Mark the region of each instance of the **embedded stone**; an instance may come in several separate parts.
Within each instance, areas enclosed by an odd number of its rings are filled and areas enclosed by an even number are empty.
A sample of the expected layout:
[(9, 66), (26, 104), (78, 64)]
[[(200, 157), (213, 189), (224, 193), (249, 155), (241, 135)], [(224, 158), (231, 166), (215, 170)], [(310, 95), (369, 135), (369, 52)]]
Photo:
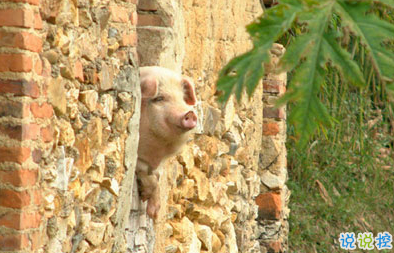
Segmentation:
[(84, 91), (80, 92), (79, 97), (80, 101), (87, 107), (89, 111), (93, 111), (96, 109), (98, 98), (98, 93), (94, 90), (86, 90), (88, 91)]
[(57, 121), (56, 125), (59, 138), (58, 141), (59, 145), (69, 146), (73, 146), (75, 142), (75, 136), (74, 131), (69, 121), (67, 121), (62, 118), (61, 118)]
[(235, 115), (235, 108), (233, 98), (230, 98), (227, 103), (223, 111), (222, 115), (224, 119), (224, 127), (226, 131), (229, 130), (232, 125)]
[(77, 135), (75, 146), (78, 150), (79, 151), (79, 155), (78, 160), (77, 160), (75, 165), (79, 168), (83, 175), (86, 171), (91, 165), (93, 161), (92, 159), (91, 150), (89, 144), (89, 139), (85, 136), (82, 134), (78, 134), (80, 135)]
[(285, 175), (276, 175), (267, 170), (268, 171), (263, 172), (263, 173), (261, 176), (261, 182), (269, 188), (269, 189), (274, 190), (282, 189), (285, 183), (286, 177)]
[(65, 114), (66, 112), (67, 105), (66, 104), (66, 91), (64, 87), (63, 79), (62, 78), (58, 78), (54, 79), (52, 77), (50, 83), (49, 81), (48, 90), (48, 97), (49, 101), (53, 106), (56, 112), (60, 114)]
[(191, 179), (186, 179), (184, 180), (183, 180), (181, 185), (179, 186), (179, 190), (180, 196), (181, 198), (190, 199), (194, 198), (195, 194), (195, 190), (194, 188), (195, 184), (193, 180)]
[(86, 234), (85, 233), (86, 239), (86, 240), (95, 246), (98, 246), (102, 243), (104, 235), (105, 229), (105, 223), (91, 222), (88, 230)]
[(202, 243), (202, 249), (209, 250), (207, 251), (212, 252), (212, 241), (213, 233), (209, 226), (196, 224), (196, 232), (198, 237)]
[(112, 89), (114, 85), (113, 76), (114, 76), (112, 68), (109, 68), (107, 64), (104, 61), (101, 68), (101, 72), (99, 74), (99, 81), (100, 79), (99, 86), (100, 90), (105, 91)]
[(213, 233), (212, 236), (212, 252), (219, 252), (219, 250), (220, 250), (222, 246), (222, 242), (221, 241), (216, 233)]
[(92, 166), (88, 169), (87, 173), (92, 181), (97, 183), (101, 183), (103, 181), (105, 166), (105, 157), (103, 154), (99, 154), (94, 158)]
[(193, 223), (186, 217), (183, 217), (181, 221), (179, 223), (175, 223), (173, 224), (174, 230), (174, 234), (175, 238), (182, 238), (182, 247), (183, 251), (180, 252), (190, 253), (193, 253), (200, 252), (201, 248), (201, 243), (197, 236), (196, 232), (195, 232)]
[(195, 168), (191, 170), (189, 176), (196, 182), (197, 190), (197, 196), (200, 201), (206, 201), (207, 199), (210, 187), (209, 186), (209, 181), (206, 176), (203, 172)]
[(104, 178), (101, 184), (101, 185), (109, 190), (113, 195), (118, 196), (119, 196), (119, 193), (120, 189), (119, 184), (115, 178), (109, 179), (111, 178)]
[(101, 100), (100, 104), (101, 106), (101, 113), (103, 117), (107, 118), (109, 122), (112, 122), (113, 111), (114, 107), (114, 101), (112, 96), (108, 94), (103, 94), (105, 95), (102, 95), (100, 100)]
[(101, 118), (95, 117), (89, 121), (87, 128), (87, 133), (89, 141), (89, 145), (92, 150), (98, 150), (101, 148), (103, 136), (103, 129), (102, 122)]

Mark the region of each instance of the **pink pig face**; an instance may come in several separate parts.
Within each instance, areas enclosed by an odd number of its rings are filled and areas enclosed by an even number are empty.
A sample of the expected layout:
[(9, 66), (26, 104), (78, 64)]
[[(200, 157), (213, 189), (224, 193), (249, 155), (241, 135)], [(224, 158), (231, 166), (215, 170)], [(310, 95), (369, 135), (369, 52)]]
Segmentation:
[[(196, 126), (197, 122), (197, 117), (192, 107), (196, 104), (196, 98), (193, 83), (187, 78), (183, 77), (172, 71), (161, 67), (140, 67), (141, 92), (142, 96), (140, 128), (140, 140), (139, 157), (149, 163), (147, 151), (150, 155), (157, 154), (158, 161), (175, 152), (179, 146), (183, 144), (186, 140), (188, 132)], [(156, 162), (152, 161), (151, 167), (156, 168), (160, 161)]]

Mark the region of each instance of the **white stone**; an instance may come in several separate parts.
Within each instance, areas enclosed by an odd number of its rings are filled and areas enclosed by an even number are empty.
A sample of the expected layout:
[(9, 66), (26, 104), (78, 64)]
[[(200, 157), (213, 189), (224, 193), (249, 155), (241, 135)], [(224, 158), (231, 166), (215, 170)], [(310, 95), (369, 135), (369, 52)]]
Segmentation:
[(113, 115), (114, 103), (113, 97), (109, 94), (104, 94), (103, 96), (102, 94), (100, 105), (101, 103), (102, 109), (102, 116), (108, 119), (109, 122), (112, 122)]
[(183, 217), (180, 223), (176, 224), (174, 224), (174, 233), (182, 237), (182, 241), (183, 243), (181, 248), (182, 248), (181, 252), (184, 253), (195, 253), (200, 252), (201, 248), (201, 243), (197, 236), (196, 232), (195, 232), (193, 223), (186, 217)]
[(55, 208), (54, 199), (55, 197), (53, 196), (55, 195), (49, 194), (45, 196), (44, 197), (44, 209), (47, 211), (53, 211)]
[(213, 233), (210, 227), (209, 227), (205, 225), (201, 225), (197, 224), (196, 226), (196, 230), (198, 238), (199, 238), (202, 243), (203, 248), (204, 248), (210, 252), (212, 251), (212, 239)]
[(226, 131), (229, 130), (233, 122), (235, 115), (235, 110), (233, 98), (230, 98), (227, 103), (223, 111), (224, 122), (224, 126)]
[(88, 230), (85, 236), (88, 241), (95, 246), (97, 246), (101, 244), (103, 240), (105, 229), (105, 223), (91, 222)]
[(278, 176), (274, 174), (269, 171), (265, 171), (261, 176), (261, 182), (265, 185), (270, 189), (273, 190), (282, 189), (285, 183), (286, 177), (287, 176), (282, 174)]

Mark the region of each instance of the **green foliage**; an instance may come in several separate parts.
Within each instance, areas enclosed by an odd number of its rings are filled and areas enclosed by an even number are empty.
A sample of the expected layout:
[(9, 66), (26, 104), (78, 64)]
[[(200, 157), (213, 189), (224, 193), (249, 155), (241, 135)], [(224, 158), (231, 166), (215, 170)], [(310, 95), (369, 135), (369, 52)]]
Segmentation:
[(351, 0), (297, 0), (282, 0), (279, 5), (266, 11), (262, 17), (246, 28), (252, 37), (254, 46), (250, 51), (232, 60), (221, 71), (217, 85), (217, 89), (223, 92), (218, 100), (225, 103), (233, 92), (239, 100), (245, 87), (249, 96), (252, 94), (258, 82), (264, 75), (264, 64), (269, 61), (269, 52), (273, 43), (286, 34), (290, 28), (295, 26), (302, 27), (298, 36), (291, 42), (281, 60), (279, 71), (292, 71), (292, 77), (289, 84), (287, 93), (280, 99), (279, 104), (290, 102), (296, 102), (289, 114), (289, 123), (295, 126), (295, 135), (299, 140), (299, 146), (304, 146), (311, 135), (315, 133), (317, 129), (324, 129), (333, 125), (333, 119), (319, 98), (322, 87), (326, 84), (326, 77), (328, 70), (328, 66), (332, 66), (338, 70), (343, 83), (350, 83), (358, 87), (364, 87), (366, 83), (362, 69), (356, 60), (344, 41), (351, 35), (359, 41), (364, 49), (366, 57), (370, 62), (377, 77), (386, 86), (394, 91), (394, 52), (387, 47), (386, 43), (394, 38), (394, 25), (380, 18), (371, 9), (377, 2), (382, 6), (394, 8), (394, 0), (382, 0), (378, 1), (366, 0), (355, 1)]
[[(394, 122), (393, 106), (382, 102), (387, 99), (381, 94), (380, 86), (371, 86), (367, 89), (356, 89), (350, 86), (344, 86), (337, 77), (337, 72), (330, 67), (326, 79), (332, 85), (324, 86), (320, 95), (320, 99), (330, 114), (341, 120), (327, 132), (327, 137), (319, 133), (314, 135), (308, 149), (297, 150), (293, 138), (287, 141), (289, 180), (287, 184), (293, 194), (289, 206), (290, 212), (289, 252), (341, 252), (338, 239), (341, 232), (371, 232), (375, 235), (381, 231), (387, 231), (394, 234), (394, 197), (392, 193), (394, 186), (394, 152), (393, 148), (394, 140), (391, 126)], [(294, 135), (294, 127), (289, 127), (288, 136)], [(322, 194), (321, 188), (326, 189), (326, 195)], [(288, 108), (292, 109), (293, 103)]]

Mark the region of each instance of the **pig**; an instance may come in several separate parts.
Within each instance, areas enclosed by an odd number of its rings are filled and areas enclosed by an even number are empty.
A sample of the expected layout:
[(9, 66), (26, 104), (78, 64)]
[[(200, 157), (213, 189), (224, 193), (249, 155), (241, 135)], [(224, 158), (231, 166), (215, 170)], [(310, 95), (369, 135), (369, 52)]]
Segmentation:
[(193, 107), (196, 103), (196, 97), (193, 83), (190, 79), (165, 68), (154, 66), (140, 68), (141, 101), (140, 134), (138, 153), (138, 158), (136, 171), (140, 194), (143, 201), (148, 201), (146, 212), (151, 218), (156, 219), (160, 208), (160, 197), (158, 185), (159, 179), (159, 173), (158, 168), (161, 162), (165, 159), (176, 153), (180, 148), (188, 139), (191, 131), (197, 124), (197, 116)]

